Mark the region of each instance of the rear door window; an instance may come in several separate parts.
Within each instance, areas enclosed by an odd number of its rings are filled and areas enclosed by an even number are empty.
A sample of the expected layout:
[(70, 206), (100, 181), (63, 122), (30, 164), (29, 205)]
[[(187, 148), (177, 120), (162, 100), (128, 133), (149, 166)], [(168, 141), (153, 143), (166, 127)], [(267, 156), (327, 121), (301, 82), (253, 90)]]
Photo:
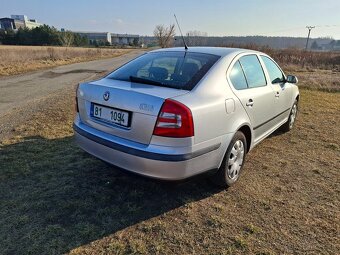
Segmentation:
[(266, 86), (267, 82), (265, 77), (264, 72), (257, 56), (255, 55), (247, 55), (240, 58), (239, 61), (241, 65), (245, 75), (247, 82), (249, 88), (254, 88), (259, 87)]

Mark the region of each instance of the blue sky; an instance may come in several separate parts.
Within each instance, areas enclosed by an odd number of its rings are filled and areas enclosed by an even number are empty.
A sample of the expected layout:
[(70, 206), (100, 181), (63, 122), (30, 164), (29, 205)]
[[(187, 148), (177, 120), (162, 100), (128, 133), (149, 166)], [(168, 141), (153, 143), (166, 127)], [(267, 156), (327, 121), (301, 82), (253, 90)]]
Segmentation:
[(0, 17), (7, 17), (13, 14), (24, 14), (41, 22), (60, 28), (77, 31), (106, 31), (118, 33), (133, 33), (143, 35), (151, 35), (156, 25), (174, 23), (173, 13), (176, 13), (182, 28), (183, 32), (195, 30), (205, 32), (211, 36), (215, 35), (220, 36), (240, 35), (295, 36), (305, 37), (307, 33), (306, 25), (313, 25), (317, 26), (312, 32), (312, 37), (320, 37), (331, 36), (336, 39), (340, 39), (340, 0), (286, 0), (282, 1), (266, 0), (171, 0), (164, 1), (160, 0), (78, 0), (59, 0), (55, 1), (39, 0), (11, 0), (1, 4), (0, 11)]

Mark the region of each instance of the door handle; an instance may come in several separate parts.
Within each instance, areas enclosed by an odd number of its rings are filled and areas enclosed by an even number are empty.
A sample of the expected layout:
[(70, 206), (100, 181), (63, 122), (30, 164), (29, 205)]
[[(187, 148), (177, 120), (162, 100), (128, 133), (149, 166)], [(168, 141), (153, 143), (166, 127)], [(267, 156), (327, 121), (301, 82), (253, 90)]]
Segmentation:
[(276, 98), (280, 97), (280, 92), (277, 91), (275, 95), (275, 97), (278, 97)]
[(251, 99), (250, 98), (246, 104), (246, 106), (252, 107), (254, 103), (255, 102)]

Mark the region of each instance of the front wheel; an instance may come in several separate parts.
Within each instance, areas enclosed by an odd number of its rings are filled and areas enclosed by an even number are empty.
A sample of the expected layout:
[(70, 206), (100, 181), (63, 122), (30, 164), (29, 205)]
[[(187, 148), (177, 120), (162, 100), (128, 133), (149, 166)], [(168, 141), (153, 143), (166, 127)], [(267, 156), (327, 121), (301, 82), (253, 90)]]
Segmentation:
[(282, 130), (284, 132), (289, 132), (293, 127), (296, 120), (297, 115), (298, 111), (298, 102), (296, 99), (291, 109), (289, 117), (286, 123), (282, 125), (281, 131)]
[(237, 131), (230, 143), (227, 150), (222, 163), (216, 174), (213, 177), (213, 182), (218, 185), (224, 187), (229, 187), (233, 185), (239, 178), (244, 164), (247, 150), (247, 144), (246, 139), (243, 133), (239, 131)]

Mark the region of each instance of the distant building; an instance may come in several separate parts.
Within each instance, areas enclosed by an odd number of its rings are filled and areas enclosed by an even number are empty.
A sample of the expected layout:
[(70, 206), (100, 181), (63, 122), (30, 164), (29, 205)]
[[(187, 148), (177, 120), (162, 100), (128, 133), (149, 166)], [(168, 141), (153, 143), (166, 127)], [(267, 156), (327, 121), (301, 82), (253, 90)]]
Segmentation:
[(118, 34), (107, 32), (77, 32), (73, 32), (86, 37), (87, 37), (90, 43), (90, 44), (99, 43), (114, 45), (132, 45), (139, 42), (139, 35), (125, 34)]
[(32, 29), (34, 28), (43, 25), (40, 23), (38, 23), (36, 19), (27, 19), (29, 18), (25, 15), (11, 15), (11, 18), (1, 18), (0, 21), (0, 28), (6, 30), (16, 30), (20, 28), (27, 28)]
[(73, 32), (78, 34), (82, 36), (84, 36), (88, 38), (90, 44), (94, 44), (95, 42), (100, 43), (106, 44), (107, 43), (111, 44), (111, 36), (109, 32), (83, 32), (73, 31)]
[(127, 34), (117, 34), (111, 33), (111, 44), (116, 45), (114, 44), (121, 45), (133, 45), (136, 41), (138, 44), (139, 40), (139, 35)]
[(25, 28), (25, 23), (23, 21), (17, 20), (10, 18), (0, 18), (0, 29), (9, 30), (16, 30), (20, 28)]
[(36, 19), (27, 19), (29, 18), (25, 15), (11, 15), (11, 18), (15, 20), (23, 21), (25, 25), (26, 28), (32, 29), (34, 28), (43, 25), (40, 23), (38, 23)]

